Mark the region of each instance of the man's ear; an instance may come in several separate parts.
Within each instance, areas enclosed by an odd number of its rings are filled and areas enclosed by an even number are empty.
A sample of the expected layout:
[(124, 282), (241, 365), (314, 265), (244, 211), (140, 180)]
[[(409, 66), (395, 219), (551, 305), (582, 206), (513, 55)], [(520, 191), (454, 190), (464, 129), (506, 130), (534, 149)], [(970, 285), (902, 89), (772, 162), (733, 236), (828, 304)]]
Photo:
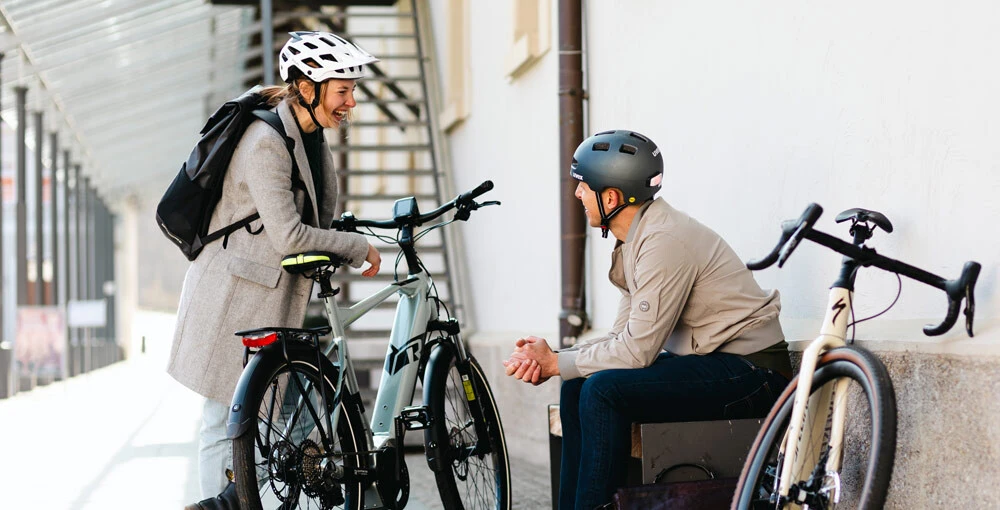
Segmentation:
[(608, 195), (604, 198), (606, 210), (610, 211), (615, 208), (624, 203), (623, 195), (620, 190), (614, 188), (610, 188), (606, 190)]

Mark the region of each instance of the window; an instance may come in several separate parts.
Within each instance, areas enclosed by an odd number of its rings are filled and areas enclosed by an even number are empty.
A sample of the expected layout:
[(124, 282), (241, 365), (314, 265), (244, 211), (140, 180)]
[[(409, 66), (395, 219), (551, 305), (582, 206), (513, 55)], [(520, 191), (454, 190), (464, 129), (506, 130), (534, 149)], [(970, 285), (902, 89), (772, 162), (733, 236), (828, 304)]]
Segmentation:
[(515, 79), (527, 70), (549, 50), (551, 34), (551, 0), (514, 0), (512, 47), (508, 54), (506, 65), (506, 72), (511, 79)]
[(468, 14), (468, 0), (448, 0), (447, 39), (444, 46), (447, 52), (444, 89), (444, 103), (439, 119), (441, 128), (447, 131), (455, 127), (469, 115), (468, 106), (470, 102), (468, 95), (471, 89), (469, 85), (469, 66)]

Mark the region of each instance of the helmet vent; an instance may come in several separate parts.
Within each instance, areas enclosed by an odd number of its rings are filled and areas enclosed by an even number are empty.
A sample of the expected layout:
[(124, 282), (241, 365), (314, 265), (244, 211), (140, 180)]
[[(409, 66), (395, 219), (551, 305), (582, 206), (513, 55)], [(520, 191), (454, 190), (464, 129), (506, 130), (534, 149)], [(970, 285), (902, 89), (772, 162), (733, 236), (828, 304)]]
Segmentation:
[(288, 48), (289, 52), (293, 54), (293, 55), (297, 55), (301, 53), (297, 48), (290, 46)]
[(634, 155), (637, 153), (637, 149), (635, 146), (628, 144), (622, 144), (621, 148), (620, 148), (619, 152)]
[(281, 56), (282, 60), (287, 62), (288, 60), (288, 56), (284, 54), (281, 54)]
[(302, 60), (302, 63), (312, 68), (318, 68), (322, 67), (321, 65), (312, 58), (306, 58)]
[(338, 61), (333, 55), (329, 54), (328, 54), (321, 55), (321, 59), (330, 61), (334, 62), (338, 62)]
[(608, 151), (610, 148), (610, 143), (606, 142), (598, 142), (593, 144), (592, 150), (597, 151)]
[(605, 131), (597, 133), (593, 136), (597, 136), (609, 134), (613, 134), (616, 132), (613, 130), (608, 130), (610, 131)]
[(645, 143), (649, 143), (649, 140), (643, 136), (637, 133), (631, 132), (630, 131), (630, 136), (638, 139)]
[(310, 42), (305, 42), (304, 45), (305, 46), (310, 49), (314, 49), (312, 50), (318, 49), (318, 46)]
[(320, 37), (319, 39), (325, 43), (331, 46), (336, 46), (336, 43), (325, 37)]

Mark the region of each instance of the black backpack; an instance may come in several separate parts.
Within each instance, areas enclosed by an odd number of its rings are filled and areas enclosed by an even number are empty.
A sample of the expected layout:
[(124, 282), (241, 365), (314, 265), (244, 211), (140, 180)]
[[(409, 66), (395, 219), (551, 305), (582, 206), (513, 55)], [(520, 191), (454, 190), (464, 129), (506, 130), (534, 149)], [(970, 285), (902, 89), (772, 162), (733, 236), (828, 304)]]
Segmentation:
[(250, 224), (260, 217), (256, 213), (210, 234), (208, 230), (213, 211), (221, 197), (224, 177), (236, 146), (247, 128), (254, 120), (261, 119), (282, 135), (286, 142), (293, 164), (292, 178), (293, 188), (297, 186), (303, 187), (292, 150), (295, 142), (287, 136), (280, 119), (276, 113), (269, 111), (263, 97), (254, 88), (238, 97), (223, 104), (209, 119), (200, 132), (202, 136), (157, 206), (156, 215), (157, 222), (166, 237), (180, 248), (189, 261), (193, 261), (206, 245), (220, 238), (224, 238), (224, 248), (230, 234), (242, 228), (255, 235), (262, 231), (263, 226), (256, 231), (251, 231)]

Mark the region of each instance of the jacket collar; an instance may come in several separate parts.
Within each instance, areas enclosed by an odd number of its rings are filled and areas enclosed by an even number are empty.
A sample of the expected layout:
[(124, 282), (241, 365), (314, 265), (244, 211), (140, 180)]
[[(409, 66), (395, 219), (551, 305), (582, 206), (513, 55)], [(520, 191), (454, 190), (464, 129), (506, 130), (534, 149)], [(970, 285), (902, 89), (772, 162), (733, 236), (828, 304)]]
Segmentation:
[(633, 218), (628, 232), (626, 238), (625, 243), (629, 243), (634, 239), (640, 223), (647, 210), (657, 201), (662, 201), (662, 197), (657, 199), (648, 201), (641, 206), (639, 210)]
[(318, 214), (319, 208), (316, 200), (315, 185), (297, 122), (291, 109), (286, 101), (281, 101), (275, 109), (282, 121), (287, 136), (294, 141), (293, 154), (299, 170), (299, 176), (305, 184), (308, 198), (312, 204), (312, 208), (314, 216), (312, 220), (314, 225), (320, 225)]

